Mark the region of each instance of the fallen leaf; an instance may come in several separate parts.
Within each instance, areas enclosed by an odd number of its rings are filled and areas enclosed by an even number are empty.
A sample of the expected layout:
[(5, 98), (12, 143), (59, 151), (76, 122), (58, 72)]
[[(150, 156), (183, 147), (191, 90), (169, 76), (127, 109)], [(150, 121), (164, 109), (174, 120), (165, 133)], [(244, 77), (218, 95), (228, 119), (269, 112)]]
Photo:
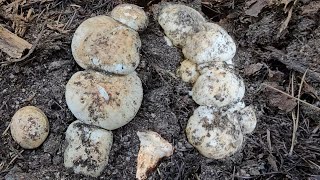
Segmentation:
[(288, 112), (292, 111), (296, 106), (297, 104), (295, 100), (295, 99), (292, 98), (281, 93), (275, 92), (268, 94), (269, 104), (274, 107), (276, 107), (283, 111)]
[(301, 8), (302, 10), (302, 14), (313, 14), (317, 13), (320, 9), (320, 1), (313, 1), (311, 2), (307, 5), (306, 5)]
[(245, 75), (250, 76), (248, 75), (252, 75), (254, 74), (262, 69), (264, 65), (261, 63), (255, 63), (257, 64), (252, 64), (246, 67), (245, 68)]
[(250, 8), (245, 11), (246, 14), (250, 16), (258, 17), (258, 15), (264, 7), (265, 7), (272, 4), (272, 1), (268, 0), (256, 0), (255, 2), (253, 1), (248, 1), (250, 2), (246, 4), (248, 5), (249, 3)]

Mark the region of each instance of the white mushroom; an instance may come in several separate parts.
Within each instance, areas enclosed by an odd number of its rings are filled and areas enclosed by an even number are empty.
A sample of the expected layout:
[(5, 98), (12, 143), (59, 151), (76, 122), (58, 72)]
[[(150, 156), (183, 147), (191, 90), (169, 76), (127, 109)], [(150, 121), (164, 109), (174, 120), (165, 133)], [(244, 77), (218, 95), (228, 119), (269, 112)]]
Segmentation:
[(14, 140), (22, 147), (26, 149), (33, 149), (38, 147), (44, 142), (48, 135), (49, 131), (49, 124), (48, 120), (46, 116), (39, 108), (32, 106), (27, 106), (20, 109), (16, 112), (12, 118), (12, 120), (10, 126), (11, 134)]
[(95, 16), (97, 17), (90, 18), (83, 22), (77, 29), (73, 37), (71, 47), (73, 56), (76, 61), (82, 68), (86, 69), (88, 68), (104, 70), (104, 71), (119, 74), (128, 74), (134, 71), (138, 65), (140, 60), (139, 54), (139, 50), (141, 46), (141, 42), (138, 33), (132, 29), (123, 25), (110, 17), (106, 16)]
[(116, 129), (126, 124), (133, 119), (138, 111), (142, 101), (143, 95), (143, 91), (141, 81), (135, 72), (132, 73), (125, 76), (113, 75), (107, 75), (103, 73), (92, 71), (80, 71), (73, 75), (67, 84), (65, 98), (69, 108), (76, 118), (85, 123), (95, 125), (110, 130)]
[(196, 32), (199, 31), (199, 26), (200, 24), (205, 22), (205, 19), (199, 12), (192, 8), (184, 5), (176, 4), (165, 3), (159, 8), (161, 8), (158, 16), (158, 21), (160, 25), (163, 29), (166, 36), (170, 38), (175, 46), (184, 46), (186, 41), (187, 37)]
[(143, 9), (136, 5), (132, 4), (123, 4), (116, 6), (111, 12), (111, 17), (120, 22), (137, 31), (142, 31), (147, 27), (148, 23), (148, 17), (144, 11), (143, 10)]
[(95, 177), (99, 176), (104, 169), (108, 162), (109, 154), (112, 145), (113, 139), (112, 132), (95, 126), (84, 124), (78, 120), (70, 124), (66, 132), (66, 138), (67, 146), (64, 153), (64, 166), (68, 168), (72, 168), (75, 173), (83, 174), (89, 176)]
[(184, 60), (183, 62), (182, 60), (180, 67), (178, 67), (177, 72), (178, 76), (180, 76), (182, 80), (182, 81), (186, 82), (193, 83), (196, 81), (199, 76), (199, 72), (197, 70), (197, 65), (194, 63), (188, 60)]
[(240, 110), (239, 121), (243, 134), (249, 134), (253, 132), (256, 126), (257, 122), (257, 120), (253, 106), (248, 106)]
[(226, 106), (230, 104), (235, 103), (239, 101), (243, 98), (245, 92), (245, 88), (243, 80), (238, 76), (233, 73), (232, 69), (227, 68), (222, 66), (214, 66), (207, 69), (204, 74), (200, 75), (193, 87), (192, 92), (192, 98), (197, 104), (202, 105), (220, 107)]
[(187, 125), (186, 132), (188, 140), (201, 154), (209, 158), (217, 159), (221, 159), (229, 156), (233, 154), (242, 147), (243, 140), (243, 135), (241, 131), (240, 126), (237, 119), (233, 114), (228, 112), (226, 113), (220, 112), (219, 110), (212, 107), (204, 106), (200, 106), (195, 110), (193, 115), (190, 118)]
[(137, 132), (140, 142), (140, 147), (138, 155), (137, 166), (136, 179), (141, 180), (147, 179), (147, 175), (153, 170), (154, 170), (157, 165), (159, 160), (165, 157), (168, 157), (172, 155), (174, 149), (172, 145), (167, 141), (161, 137), (158, 133), (151, 131), (148, 131), (144, 132)]
[(228, 63), (230, 63), (236, 52), (236, 45), (234, 41), (230, 35), (220, 26), (216, 24), (212, 23), (205, 23), (201, 25), (201, 31), (195, 33), (187, 38), (186, 43), (182, 50), (185, 57), (198, 64), (200, 64), (215, 61), (225, 61)]

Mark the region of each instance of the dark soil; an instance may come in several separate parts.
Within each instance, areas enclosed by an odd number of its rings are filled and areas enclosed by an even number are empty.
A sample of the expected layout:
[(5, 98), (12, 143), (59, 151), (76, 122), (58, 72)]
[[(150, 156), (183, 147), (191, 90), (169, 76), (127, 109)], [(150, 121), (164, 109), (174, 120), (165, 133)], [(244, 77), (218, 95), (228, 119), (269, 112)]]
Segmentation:
[[(263, 8), (258, 17), (252, 17), (245, 14), (246, 2), (229, 0), (218, 2), (185, 0), (181, 2), (201, 10), (207, 18), (222, 25), (234, 38), (238, 45), (238, 52), (234, 60), (237, 72), (244, 78), (246, 86), (245, 104), (254, 104), (258, 118), (258, 123), (254, 132), (246, 137), (246, 141), (241, 151), (229, 158), (222, 160), (213, 160), (202, 157), (187, 141), (184, 131), (188, 119), (197, 106), (188, 94), (192, 85), (184, 83), (173, 75), (182, 58), (180, 49), (168, 46), (163, 37), (163, 33), (158, 24), (153, 20), (151, 5), (160, 1), (137, 0), (131, 2), (143, 6), (149, 13), (151, 21), (147, 30), (140, 34), (142, 42), (141, 61), (137, 71), (143, 83), (144, 93), (143, 103), (136, 117), (127, 125), (114, 131), (114, 141), (108, 165), (99, 179), (134, 179), (139, 142), (136, 132), (144, 130), (155, 130), (175, 146), (175, 155), (163, 160), (156, 170), (150, 175), (150, 179), (240, 179), (244, 178), (265, 179), (320, 179), (320, 124), (319, 111), (302, 104), (300, 108), (300, 121), (293, 153), (289, 155), (292, 133), (292, 111), (296, 112), (296, 102), (286, 96), (271, 89), (266, 89), (261, 83), (267, 83), (287, 93), (291, 89), (290, 82), (293, 77), (295, 95), (297, 96), (302, 75), (308, 67), (307, 77), (300, 98), (314, 105), (320, 105), (318, 97), (320, 92), (319, 79), (314, 73), (320, 72), (320, 40), (319, 11), (305, 13), (303, 11), (311, 1), (301, 0), (295, 7), (288, 27), (279, 35), (279, 28), (287, 16), (283, 10), (283, 5), (273, 5)], [(17, 12), (0, 10), (0, 23), (14, 33), (13, 22), (27, 28), (25, 33), (22, 37), (31, 43), (35, 41), (45, 21), (52, 28), (46, 27), (35, 51), (25, 60), (19, 63), (5, 64), (0, 67), (0, 129), (1, 135), (8, 126), (13, 115), (19, 108), (29, 105), (37, 106), (45, 112), (50, 122), (50, 135), (42, 146), (34, 150), (25, 150), (19, 155), (22, 148), (13, 141), (9, 131), (0, 137), (0, 179), (91, 179), (74, 173), (63, 166), (63, 154), (65, 146), (65, 132), (68, 125), (76, 119), (68, 109), (64, 98), (65, 86), (69, 78), (76, 72), (82, 70), (73, 59), (70, 46), (73, 33), (79, 24), (89, 17), (107, 13), (120, 2), (105, 0), (93, 0), (89, 1), (71, 0), (62, 1), (54, 0), (40, 1), (35, 0), (26, 2), (18, 1)], [(10, 13), (26, 14), (31, 7), (34, 11), (34, 19), (24, 22), (17, 21)], [(10, 61), (9, 57), (1, 53), (0, 62)], [(1, 8), (7, 5), (12, 1), (0, 1)]]

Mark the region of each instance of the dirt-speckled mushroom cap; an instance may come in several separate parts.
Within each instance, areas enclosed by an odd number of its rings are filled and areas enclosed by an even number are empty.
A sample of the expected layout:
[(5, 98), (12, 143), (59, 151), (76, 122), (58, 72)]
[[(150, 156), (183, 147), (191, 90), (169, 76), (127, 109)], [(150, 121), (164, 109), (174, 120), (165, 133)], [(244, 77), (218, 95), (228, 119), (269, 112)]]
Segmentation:
[(185, 59), (187, 60), (182, 61), (180, 65), (177, 70), (177, 73), (180, 78), (181, 76), (182, 81), (190, 83), (194, 83), (197, 79), (199, 76), (199, 72), (197, 70), (197, 65), (189, 60)]
[(252, 107), (254, 106), (248, 106), (238, 111), (240, 112), (239, 119), (239, 123), (240, 123), (243, 134), (249, 134), (253, 132), (256, 126), (257, 122), (257, 120), (254, 108)]
[(232, 69), (226, 68), (222, 66), (214, 66), (209, 68), (202, 74), (198, 78), (192, 89), (192, 97), (195, 102), (200, 105), (220, 107), (226, 106), (233, 103), (239, 102), (243, 98), (245, 91), (245, 86), (243, 81), (241, 77), (234, 74)]
[(140, 107), (143, 96), (143, 91), (141, 82), (135, 71), (125, 76), (115, 75), (107, 75), (101, 72), (89, 71), (80, 71), (73, 75), (67, 84), (65, 94), (67, 105), (76, 118), (85, 123), (95, 125), (110, 130), (116, 129), (126, 124), (134, 118)]
[(225, 61), (229, 62), (234, 56), (236, 52), (236, 45), (234, 41), (230, 35), (220, 26), (216, 24), (212, 23), (205, 23), (199, 28), (203, 28), (199, 32), (195, 33), (187, 38), (186, 43), (182, 50), (185, 57), (198, 64), (200, 64), (215, 61)]
[(71, 46), (73, 56), (76, 61), (82, 68), (87, 69), (89, 68), (103, 70), (107, 72), (119, 74), (128, 74), (134, 71), (140, 62), (139, 51), (141, 45), (141, 41), (137, 32), (130, 28), (123, 25), (112, 18), (107, 16), (95, 16), (97, 17), (90, 18), (81, 23), (74, 34)]
[(68, 168), (72, 168), (75, 173), (95, 177), (99, 176), (104, 169), (108, 162), (109, 155), (110, 151), (113, 141), (113, 137), (112, 132), (95, 126), (84, 124), (78, 120), (70, 124), (66, 132), (66, 136), (67, 146), (64, 152), (64, 166)]
[(199, 28), (200, 24), (205, 22), (205, 19), (199, 12), (192, 8), (184, 5), (179, 4), (163, 3), (162, 7), (160, 7), (160, 11), (158, 17), (158, 21), (160, 25), (163, 29), (167, 37), (171, 39), (172, 43), (177, 46), (184, 46), (186, 42), (187, 37), (194, 33), (199, 31)]
[(243, 140), (243, 135), (241, 131), (240, 126), (237, 120), (236, 116), (230, 115), (227, 113), (223, 113), (216, 109), (211, 107), (205, 106), (200, 106), (195, 110), (193, 115), (189, 119), (186, 129), (186, 133), (188, 140), (200, 153), (206, 157), (216, 159), (221, 159), (229, 156), (233, 154), (242, 147)]
[(39, 108), (32, 106), (27, 106), (20, 109), (16, 112), (12, 118), (12, 120), (10, 126), (11, 134), (14, 140), (22, 147), (26, 149), (33, 149), (38, 147), (44, 142), (48, 135), (49, 131), (49, 124), (48, 120), (46, 116)]
[(137, 31), (142, 31), (147, 28), (148, 22), (148, 17), (144, 11), (143, 10), (143, 9), (136, 5), (132, 4), (123, 4), (116, 6), (111, 12), (111, 17), (120, 22)]

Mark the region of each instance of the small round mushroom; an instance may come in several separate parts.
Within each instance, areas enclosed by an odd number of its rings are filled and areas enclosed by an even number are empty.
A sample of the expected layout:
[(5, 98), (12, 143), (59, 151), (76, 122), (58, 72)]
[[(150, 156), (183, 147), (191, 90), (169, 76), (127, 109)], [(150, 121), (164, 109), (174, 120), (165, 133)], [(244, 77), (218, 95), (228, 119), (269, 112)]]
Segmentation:
[(111, 12), (111, 17), (120, 22), (137, 31), (142, 31), (147, 28), (148, 22), (148, 17), (144, 11), (143, 10), (143, 9), (136, 5), (132, 4), (123, 4), (116, 6)]
[(197, 70), (197, 65), (189, 60), (185, 60), (183, 61), (182, 61), (180, 66), (177, 70), (177, 75), (181, 77), (182, 81), (190, 83), (194, 83), (197, 79), (199, 76), (199, 72)]
[(166, 36), (170, 38), (175, 46), (184, 46), (186, 42), (187, 37), (194, 33), (199, 31), (199, 28), (200, 24), (205, 22), (205, 19), (199, 12), (192, 8), (184, 5), (167, 3), (163, 3), (160, 8), (160, 11), (158, 17), (158, 21), (160, 25), (163, 29)]
[(201, 31), (195, 33), (187, 38), (186, 43), (182, 50), (185, 57), (198, 64), (200, 64), (215, 61), (225, 61), (229, 63), (234, 56), (236, 52), (236, 45), (234, 41), (230, 35), (220, 26), (216, 24), (212, 23), (205, 23), (201, 25)]
[(239, 123), (240, 123), (243, 134), (249, 134), (253, 132), (256, 126), (257, 122), (257, 120), (253, 106), (248, 106), (238, 111), (240, 112), (239, 119)]
[(67, 84), (65, 94), (67, 105), (76, 118), (85, 123), (95, 125), (110, 130), (116, 129), (126, 124), (133, 119), (138, 111), (142, 101), (143, 95), (143, 91), (141, 81), (135, 72), (132, 73), (125, 76), (113, 75), (107, 75), (103, 73), (88, 70), (90, 71), (81, 71), (74, 74)]
[(134, 30), (125, 26), (112, 18), (107, 16), (95, 16), (97, 17), (90, 18), (83, 22), (77, 29), (73, 37), (71, 47), (73, 56), (76, 61), (82, 68), (87, 69), (89, 68), (103, 70), (107, 72), (119, 74), (128, 74), (134, 71), (138, 65), (140, 60), (139, 54), (139, 50), (141, 46), (141, 42), (138, 33)]
[(49, 131), (49, 124), (48, 120), (46, 116), (39, 108), (32, 106), (27, 106), (20, 109), (16, 112), (12, 118), (12, 120), (10, 126), (11, 133), (14, 140), (22, 147), (26, 149), (33, 149), (38, 147), (44, 142), (48, 135)]
[(239, 101), (243, 98), (245, 92), (245, 88), (243, 80), (238, 76), (233, 73), (232, 69), (227, 68), (222, 66), (214, 66), (207, 69), (204, 74), (200, 75), (193, 87), (192, 92), (192, 97), (195, 102), (200, 105), (220, 107), (226, 106), (230, 104), (235, 103)]
[(95, 126), (84, 124), (78, 120), (70, 124), (66, 132), (66, 138), (67, 146), (64, 153), (64, 166), (68, 168), (72, 168), (75, 173), (83, 174), (89, 176), (96, 177), (100, 175), (104, 169), (108, 162), (110, 152), (113, 141), (113, 137), (112, 132)]
[(219, 110), (212, 107), (204, 106), (200, 106), (195, 110), (193, 115), (189, 119), (186, 130), (186, 134), (189, 142), (203, 155), (208, 158), (219, 159), (225, 158), (233, 154), (242, 147), (243, 139), (243, 135), (236, 117), (231, 113), (227, 112), (227, 113), (220, 112)]

